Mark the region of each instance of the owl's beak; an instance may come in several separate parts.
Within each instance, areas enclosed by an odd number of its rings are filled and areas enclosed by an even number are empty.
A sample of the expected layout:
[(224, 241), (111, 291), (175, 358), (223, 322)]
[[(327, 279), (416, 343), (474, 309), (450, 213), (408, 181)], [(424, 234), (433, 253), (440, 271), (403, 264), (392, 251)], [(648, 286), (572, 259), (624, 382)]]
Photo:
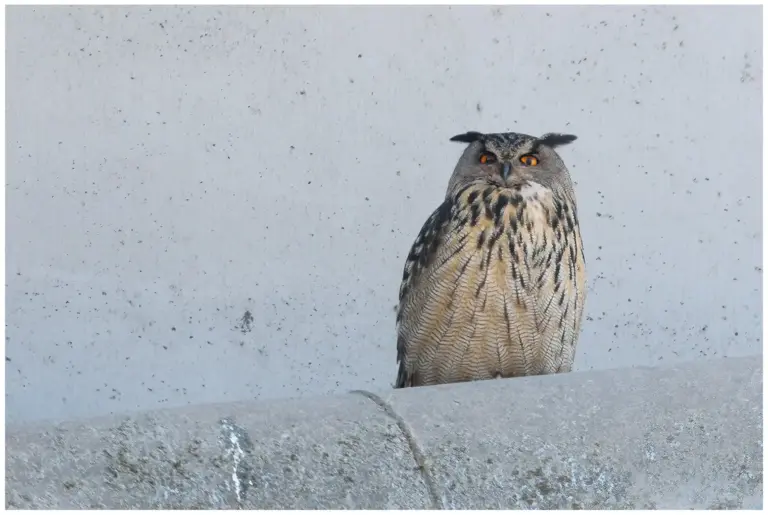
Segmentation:
[(505, 181), (508, 178), (511, 170), (511, 163), (505, 162), (502, 166), (502, 177)]

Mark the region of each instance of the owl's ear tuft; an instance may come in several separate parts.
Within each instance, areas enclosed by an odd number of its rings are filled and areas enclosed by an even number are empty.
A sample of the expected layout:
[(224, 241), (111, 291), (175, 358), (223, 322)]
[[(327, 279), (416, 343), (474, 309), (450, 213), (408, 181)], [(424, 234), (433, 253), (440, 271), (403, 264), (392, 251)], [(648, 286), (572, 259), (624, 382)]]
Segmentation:
[(479, 132), (473, 131), (469, 131), (469, 132), (462, 134), (457, 135), (450, 138), (450, 141), (460, 142), (467, 143), (472, 143), (481, 139), (484, 137), (484, 134)]
[(577, 139), (577, 136), (568, 134), (552, 133), (548, 133), (538, 138), (538, 143), (554, 148), (560, 146), (568, 144), (572, 142)]

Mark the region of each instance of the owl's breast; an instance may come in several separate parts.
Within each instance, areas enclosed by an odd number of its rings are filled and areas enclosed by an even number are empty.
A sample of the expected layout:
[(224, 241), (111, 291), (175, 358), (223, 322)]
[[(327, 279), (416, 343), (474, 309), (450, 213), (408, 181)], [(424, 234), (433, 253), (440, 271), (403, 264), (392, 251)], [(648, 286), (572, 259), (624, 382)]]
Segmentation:
[(535, 183), (527, 183), (511, 188), (502, 188), (479, 185), (472, 186), (460, 193), (456, 203), (459, 207), (454, 213), (454, 235), (466, 241), (477, 256), (476, 264), (493, 284), (494, 289), (501, 291), (520, 290), (530, 291), (544, 287), (547, 281), (561, 281), (564, 277), (563, 272), (568, 272), (569, 279), (578, 284), (583, 278), (583, 254), (575, 206), (567, 199), (558, 197), (549, 189)]
[(570, 208), (555, 198), (551, 190), (534, 183), (510, 188), (485, 187), (479, 186), (471, 187), (462, 192), (456, 202), (457, 210), (454, 215), (455, 231), (477, 236), (478, 248), (487, 241), (495, 243), (502, 239), (507, 240), (513, 245), (524, 245), (526, 249), (532, 251), (537, 248), (546, 248), (554, 242), (546, 238), (547, 234), (557, 235), (560, 222), (565, 222), (565, 228), (575, 229), (575, 217), (564, 216)]

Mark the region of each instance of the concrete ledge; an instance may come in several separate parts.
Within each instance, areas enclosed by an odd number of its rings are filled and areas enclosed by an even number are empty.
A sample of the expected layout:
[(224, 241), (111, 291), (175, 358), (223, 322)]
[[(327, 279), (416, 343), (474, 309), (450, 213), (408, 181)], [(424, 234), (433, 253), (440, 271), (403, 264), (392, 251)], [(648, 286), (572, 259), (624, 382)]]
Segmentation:
[(202, 508), (542, 508), (762, 508), (762, 356), (692, 362), (672, 368), (610, 370), (391, 391), (378, 395), (365, 392), (311, 399), (217, 405), (67, 423), (8, 428), (6, 447), (6, 508)]

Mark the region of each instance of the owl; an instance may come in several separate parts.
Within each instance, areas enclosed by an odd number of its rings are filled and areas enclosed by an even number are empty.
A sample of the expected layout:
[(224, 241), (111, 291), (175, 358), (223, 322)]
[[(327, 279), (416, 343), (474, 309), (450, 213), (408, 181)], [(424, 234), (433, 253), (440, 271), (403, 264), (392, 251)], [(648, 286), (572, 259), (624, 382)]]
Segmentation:
[(452, 137), (451, 141), (468, 144), (450, 177), (444, 201), (428, 218), (413, 243), (404, 266), (397, 311), (397, 373), (395, 388), (569, 372), (572, 368), (586, 298), (586, 271), (574, 189), (568, 170), (555, 149), (577, 139), (573, 135), (549, 133), (538, 138), (514, 132), (487, 134), (472, 131)]

